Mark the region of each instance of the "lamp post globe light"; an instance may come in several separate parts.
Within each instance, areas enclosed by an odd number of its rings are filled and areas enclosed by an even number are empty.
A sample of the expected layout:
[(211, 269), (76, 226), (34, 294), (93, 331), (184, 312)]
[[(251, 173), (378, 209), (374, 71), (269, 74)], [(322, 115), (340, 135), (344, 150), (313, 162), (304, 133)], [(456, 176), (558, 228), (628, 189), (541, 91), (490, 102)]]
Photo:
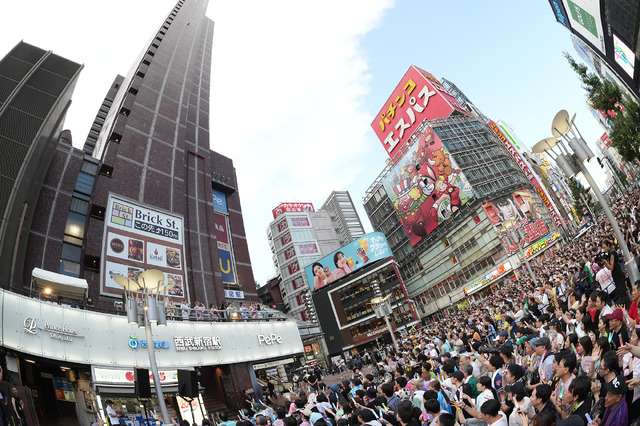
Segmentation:
[[(161, 292), (165, 291), (169, 285), (164, 283), (165, 277), (163, 272), (154, 269), (144, 271), (138, 276), (137, 281), (120, 275), (114, 275), (114, 281), (125, 289), (127, 317), (129, 324), (138, 326), (145, 329), (149, 361), (157, 397), (164, 423), (169, 425), (172, 421), (169, 417), (162, 390), (156, 360), (152, 334), (152, 324), (159, 326), (166, 326), (166, 317), (164, 301), (158, 303), (158, 297)], [(139, 307), (138, 302), (143, 302), (141, 311)]]
[[(533, 153), (548, 153), (567, 177), (572, 177), (581, 171), (593, 190), (607, 218), (622, 249), (627, 272), (632, 284), (640, 279), (640, 273), (634, 259), (632, 258), (616, 219), (604, 197), (584, 163), (595, 156), (584, 140), (574, 123), (575, 115), (570, 119), (567, 110), (561, 110), (555, 116), (552, 123), (552, 133), (554, 137), (543, 139), (532, 148)], [(568, 144), (566, 148), (564, 143)]]

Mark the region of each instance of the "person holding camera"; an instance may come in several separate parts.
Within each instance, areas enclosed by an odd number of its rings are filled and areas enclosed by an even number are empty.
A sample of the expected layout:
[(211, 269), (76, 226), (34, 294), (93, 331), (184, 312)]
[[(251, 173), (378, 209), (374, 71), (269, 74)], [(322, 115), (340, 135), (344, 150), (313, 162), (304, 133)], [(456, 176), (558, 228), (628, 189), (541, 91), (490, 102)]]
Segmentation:
[(613, 246), (610, 240), (604, 240), (601, 244), (601, 255), (600, 260), (604, 267), (606, 267), (611, 273), (612, 278), (615, 284), (615, 288), (611, 295), (617, 304), (624, 304), (628, 309), (630, 302), (625, 283), (626, 279), (619, 261), (619, 255)]

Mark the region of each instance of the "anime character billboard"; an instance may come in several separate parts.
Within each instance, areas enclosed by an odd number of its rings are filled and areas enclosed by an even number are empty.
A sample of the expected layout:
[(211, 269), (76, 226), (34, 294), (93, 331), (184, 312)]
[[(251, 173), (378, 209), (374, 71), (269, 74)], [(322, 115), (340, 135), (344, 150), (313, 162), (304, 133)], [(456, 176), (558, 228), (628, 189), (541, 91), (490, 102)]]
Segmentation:
[(435, 132), (431, 127), (427, 127), (407, 150), (405, 154), (390, 171), (383, 181), (385, 190), (392, 202), (410, 242), (413, 246), (435, 229), (441, 223), (446, 220), (473, 196), (473, 191), (466, 178)]

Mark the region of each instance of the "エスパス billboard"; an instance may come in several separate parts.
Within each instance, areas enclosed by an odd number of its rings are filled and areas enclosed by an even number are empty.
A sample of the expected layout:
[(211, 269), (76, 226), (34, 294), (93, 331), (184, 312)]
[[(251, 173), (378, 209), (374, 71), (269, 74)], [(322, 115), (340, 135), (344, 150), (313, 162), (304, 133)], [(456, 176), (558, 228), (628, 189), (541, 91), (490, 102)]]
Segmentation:
[(393, 204), (409, 240), (413, 246), (435, 229), (439, 224), (446, 220), (473, 196), (473, 191), (466, 178), (446, 148), (431, 127), (427, 128), (417, 136), (417, 141), (413, 143), (396, 163), (382, 182), (386, 192)]
[(306, 277), (312, 291), (323, 287), (357, 270), (370, 262), (392, 256), (391, 250), (383, 233), (375, 232), (366, 234), (306, 267), (305, 270)]
[(467, 114), (459, 103), (433, 75), (412, 65), (405, 74), (372, 123), (371, 125), (391, 159), (403, 147), (421, 122), (425, 119), (429, 120), (448, 116), (455, 111)]
[(106, 212), (102, 255), (101, 282), (101, 294), (117, 295), (122, 293), (122, 288), (113, 279), (113, 275), (121, 275), (135, 279), (146, 269), (158, 269), (165, 274), (165, 283), (173, 284), (167, 288), (168, 295), (177, 298), (187, 298), (183, 235), (183, 218), (139, 205), (110, 195), (108, 201)]

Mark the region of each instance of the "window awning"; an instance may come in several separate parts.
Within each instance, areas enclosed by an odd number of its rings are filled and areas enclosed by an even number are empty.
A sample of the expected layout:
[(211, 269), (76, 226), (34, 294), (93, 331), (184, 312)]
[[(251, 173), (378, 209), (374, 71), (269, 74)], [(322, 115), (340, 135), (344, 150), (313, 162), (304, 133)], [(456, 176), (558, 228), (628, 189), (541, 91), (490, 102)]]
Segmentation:
[(39, 291), (43, 291), (47, 288), (51, 289), (52, 294), (71, 299), (81, 300), (85, 298), (88, 290), (88, 284), (86, 280), (60, 274), (38, 268), (34, 268), (32, 272), (32, 281), (34, 286), (34, 290)]

